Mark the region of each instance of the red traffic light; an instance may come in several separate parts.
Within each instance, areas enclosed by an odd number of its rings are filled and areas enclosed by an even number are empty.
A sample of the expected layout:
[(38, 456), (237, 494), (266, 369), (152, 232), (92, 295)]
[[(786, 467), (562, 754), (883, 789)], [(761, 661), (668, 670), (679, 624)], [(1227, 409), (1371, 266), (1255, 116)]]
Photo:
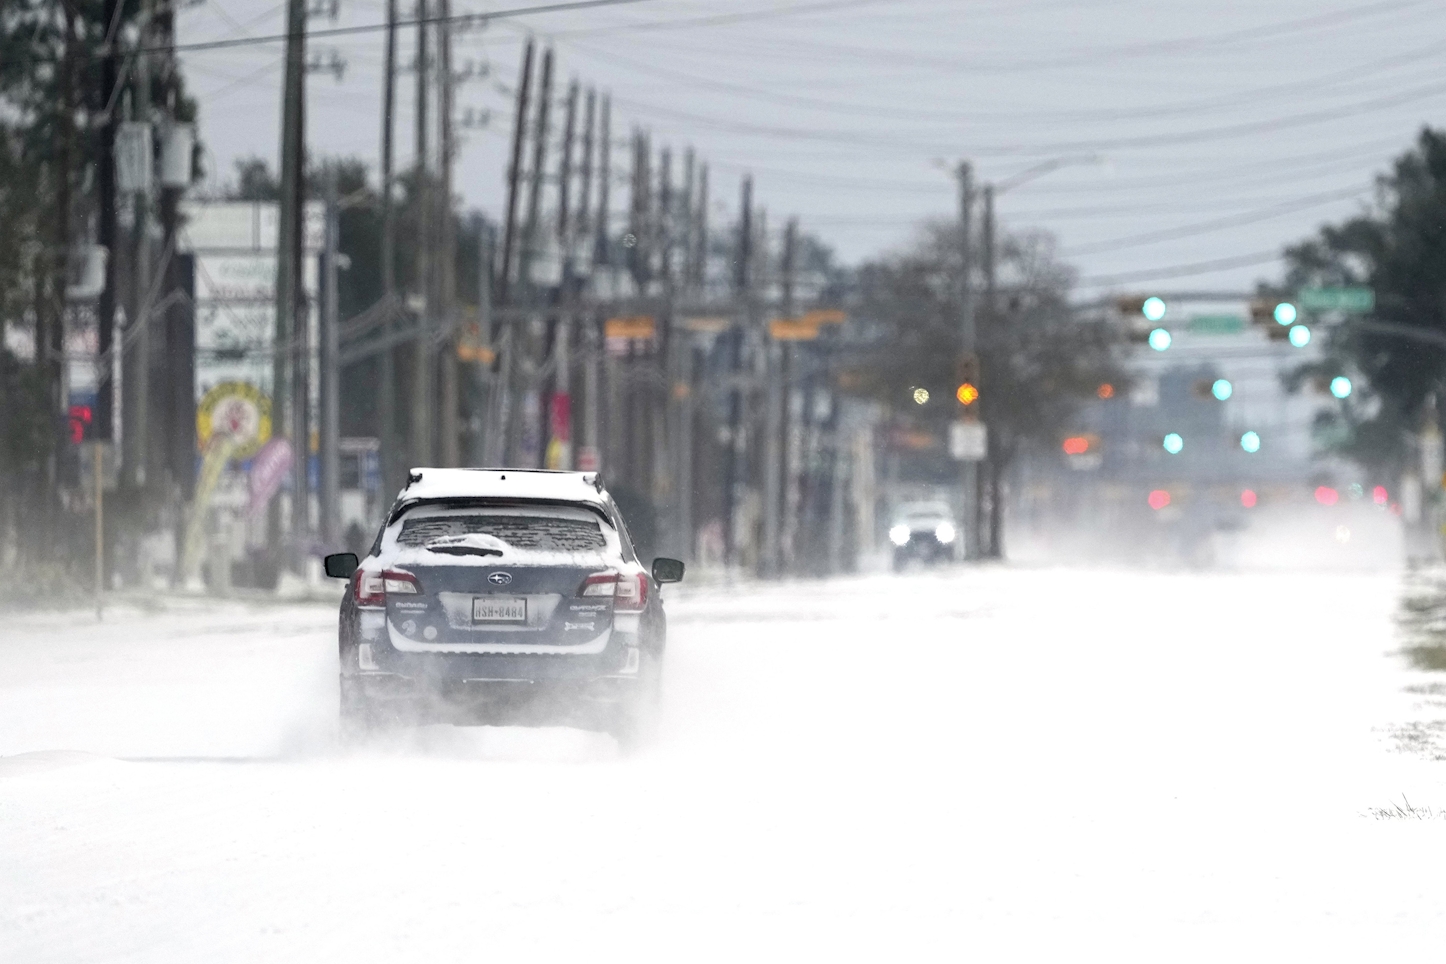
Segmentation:
[(1165, 490), (1154, 490), (1150, 492), (1147, 500), (1150, 507), (1155, 510), (1159, 510), (1164, 508), (1169, 505), (1171, 500), (1169, 492)]
[(86, 440), (93, 421), (93, 410), (91, 405), (71, 405), (68, 410), (68, 432), (71, 443), (79, 445)]
[(1065, 454), (1072, 455), (1079, 455), (1087, 453), (1090, 448), (1090, 442), (1087, 436), (1073, 436), (1063, 440), (1062, 447)]

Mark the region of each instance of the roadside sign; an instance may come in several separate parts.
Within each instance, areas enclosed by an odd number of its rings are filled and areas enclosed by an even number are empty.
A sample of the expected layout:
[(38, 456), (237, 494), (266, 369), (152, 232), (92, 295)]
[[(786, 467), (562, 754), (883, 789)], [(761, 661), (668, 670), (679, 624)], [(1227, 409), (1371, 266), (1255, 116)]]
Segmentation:
[(646, 315), (609, 318), (605, 321), (604, 330), (605, 337), (612, 339), (650, 339), (654, 337), (656, 328), (654, 317)]
[(485, 365), (490, 365), (496, 360), (496, 353), (490, 346), (471, 344), (460, 340), (456, 348), (456, 353), (459, 360), (466, 362), (473, 362)]
[(805, 317), (798, 319), (773, 319), (770, 323), (770, 335), (774, 340), (785, 341), (805, 341), (814, 340), (818, 337), (819, 329), (817, 324)]
[(1375, 295), (1373, 289), (1355, 285), (1354, 287), (1325, 287), (1300, 289), (1298, 301), (1301, 307), (1313, 311), (1337, 311), (1360, 314), (1372, 312), (1375, 305)]
[(987, 456), (987, 429), (984, 423), (972, 421), (958, 421), (950, 424), (949, 439), (949, 448), (951, 457), (958, 461), (983, 461)]
[(825, 324), (841, 324), (847, 319), (844, 311), (836, 309), (816, 309), (803, 314), (800, 320), (815, 326)]
[(728, 317), (688, 317), (681, 320), (685, 329), (693, 332), (715, 334), (727, 330), (732, 323)]
[(1195, 334), (1215, 335), (1234, 334), (1244, 331), (1246, 327), (1246, 320), (1243, 316), (1231, 315), (1201, 315), (1191, 317), (1188, 321), (1188, 329), (1190, 333)]

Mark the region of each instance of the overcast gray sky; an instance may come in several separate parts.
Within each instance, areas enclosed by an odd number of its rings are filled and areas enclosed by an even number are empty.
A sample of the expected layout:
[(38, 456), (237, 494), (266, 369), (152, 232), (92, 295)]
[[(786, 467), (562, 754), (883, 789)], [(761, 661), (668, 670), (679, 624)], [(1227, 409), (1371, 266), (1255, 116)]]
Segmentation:
[[(607, 9), (531, 16), (465, 34), (457, 40), (457, 64), (490, 64), (490, 77), (463, 85), (457, 108), (492, 112), (489, 127), (465, 132), (456, 183), (467, 202), (497, 215), (503, 194), (504, 159), (523, 37), (555, 44), (561, 81), (573, 77), (613, 94), (615, 138), (636, 123), (652, 130), (654, 146), (694, 147), (712, 165), (713, 197), (733, 212), (741, 173), (751, 170), (772, 226), (792, 214), (852, 262), (905, 245), (919, 219), (953, 214), (955, 185), (941, 163), (968, 157), (983, 180), (1000, 181), (1051, 157), (1098, 155), (1098, 161), (1066, 167), (1001, 196), (999, 214), (1008, 228), (1047, 228), (1084, 277), (1081, 291), (1240, 287), (1277, 273), (1279, 247), (1366, 204), (1376, 175), (1446, 108), (1446, 18), (1431, 0), (1321, 3), (1317, 0), (1146, 2), (1142, 0), (779, 0), (655, 0)], [(254, 153), (277, 162), (282, 48), (278, 43), (183, 54), (185, 71), (201, 105), (201, 134), (218, 177), (230, 177), (234, 160)], [(378, 156), (383, 33), (314, 41), (313, 57), (337, 52), (349, 65), (341, 82), (316, 73), (309, 81), (309, 143), (313, 153)], [(206, 0), (180, 14), (181, 43), (281, 32), (284, 1)], [(385, 0), (341, 0), (338, 21), (317, 17), (315, 27), (382, 22)], [(408, 74), (399, 87), (398, 164), (411, 158), (413, 95)], [(515, 6), (454, 0), (454, 14)], [(415, 30), (402, 33), (403, 63), (413, 58)], [(1181, 268), (1217, 262), (1229, 266), (1201, 272)]]

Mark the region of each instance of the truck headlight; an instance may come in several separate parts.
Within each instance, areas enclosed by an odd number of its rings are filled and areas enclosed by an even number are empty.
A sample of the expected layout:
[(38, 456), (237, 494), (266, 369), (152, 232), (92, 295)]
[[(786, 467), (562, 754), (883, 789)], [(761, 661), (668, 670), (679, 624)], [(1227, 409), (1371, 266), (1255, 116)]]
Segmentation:
[(956, 531), (953, 525), (947, 522), (943, 522), (938, 525), (934, 532), (935, 537), (940, 543), (945, 544), (952, 543), (956, 536)]
[(908, 526), (903, 524), (897, 524), (889, 530), (889, 538), (894, 545), (901, 547), (908, 543), (910, 536), (910, 530)]

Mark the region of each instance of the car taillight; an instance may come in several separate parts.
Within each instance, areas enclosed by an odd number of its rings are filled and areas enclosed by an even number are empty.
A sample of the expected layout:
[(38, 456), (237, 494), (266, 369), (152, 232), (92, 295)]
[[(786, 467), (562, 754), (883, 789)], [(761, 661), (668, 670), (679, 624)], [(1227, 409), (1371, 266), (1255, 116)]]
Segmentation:
[(618, 579), (614, 607), (615, 611), (641, 611), (646, 607), (648, 588), (647, 576), (643, 573), (621, 575)]
[(590, 597), (611, 597), (616, 595), (619, 578), (619, 574), (615, 572), (598, 572), (585, 577), (579, 592), (579, 596)]
[(419, 582), (413, 574), (400, 570), (385, 570), (382, 574), (385, 594), (420, 594), (422, 590)]
[(382, 608), (385, 604), (385, 589), (382, 575), (365, 569), (358, 569), (353, 578), (353, 591), (355, 605), (360, 608)]

